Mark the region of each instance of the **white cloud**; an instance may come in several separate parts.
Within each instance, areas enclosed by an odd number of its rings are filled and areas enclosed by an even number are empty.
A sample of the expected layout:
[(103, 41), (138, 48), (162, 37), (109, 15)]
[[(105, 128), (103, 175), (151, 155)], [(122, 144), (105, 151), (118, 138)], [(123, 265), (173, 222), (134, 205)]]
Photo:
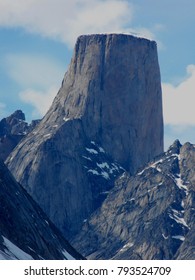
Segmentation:
[(6, 104), (5, 104), (2, 102), (0, 102), (0, 120), (6, 116), (7, 114), (8, 116), (7, 107), (6, 109)]
[(60, 63), (49, 57), (48, 57), (30, 53), (26, 54), (10, 54), (5, 57), (5, 65), (7, 73), (11, 79), (15, 81), (21, 90), (19, 94), (19, 99), (26, 104), (30, 104), (33, 108), (32, 114), (31, 118), (38, 118), (42, 117), (46, 112), (51, 104), (57, 92), (61, 85), (64, 75), (66, 67), (60, 64)]
[(52, 103), (52, 102), (54, 98), (57, 93), (58, 89), (54, 87), (52, 87), (48, 89), (50, 90), (44, 91), (36, 91), (32, 89), (29, 89), (22, 92), (19, 95), (22, 101), (33, 106), (34, 108), (33, 112), (32, 113), (32, 118), (39, 118), (44, 116), (44, 115), (47, 111)]
[(6, 106), (5, 104), (0, 102), (0, 109), (4, 109)]
[(194, 108), (195, 100), (195, 65), (187, 65), (187, 76), (179, 85), (175, 86), (169, 83), (162, 83), (163, 96), (164, 118), (165, 124), (174, 125), (179, 125), (180, 129), (185, 126), (191, 125), (195, 125), (195, 112)]
[[(151, 39), (155, 39), (153, 34), (149, 29), (140, 27), (138, 28), (130, 28), (132, 22), (134, 13), (134, 6), (127, 0), (48, 0), (0, 0), (0, 27), (20, 27), (29, 32), (31, 32), (57, 40), (61, 41), (72, 48), (77, 37), (82, 34), (99, 33), (132, 33), (141, 37), (146, 37)], [(42, 116), (48, 108), (53, 98), (57, 92), (52, 90), (59, 88), (66, 68), (50, 58), (34, 54), (11, 54), (6, 57), (7, 73), (22, 89), (20, 96), (22, 101), (30, 104), (35, 107), (34, 115), (38, 114)]]
[(34, 54), (11, 54), (6, 56), (5, 63), (7, 70), (8, 75), (16, 82), (22, 87), (31, 88), (31, 87), (45, 89), (53, 85), (60, 85), (62, 79), (65, 71), (65, 67), (63, 67), (58, 63), (52, 59), (48, 57), (44, 57), (40, 55)]
[(182, 145), (183, 144), (187, 142), (190, 142), (194, 144), (195, 144), (195, 125), (165, 125), (165, 135), (164, 140), (165, 146), (165, 150), (177, 139), (179, 139)]
[(54, 0), (0, 0), (0, 26), (15, 27), (21, 27), (29, 32), (33, 32), (55, 39), (62, 41), (71, 47), (73, 46), (77, 37), (82, 34), (96, 33), (121, 32), (127, 32), (127, 31), (139, 33), (151, 37), (151, 32), (147, 29), (140, 28), (136, 29), (129, 29), (128, 27), (131, 23), (133, 17), (134, 11), (133, 5), (127, 0)]

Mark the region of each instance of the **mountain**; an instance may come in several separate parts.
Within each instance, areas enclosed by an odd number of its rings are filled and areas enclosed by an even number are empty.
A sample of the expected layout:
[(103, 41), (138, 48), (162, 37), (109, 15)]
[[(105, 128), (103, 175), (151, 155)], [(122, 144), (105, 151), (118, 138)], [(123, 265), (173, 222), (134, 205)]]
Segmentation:
[(21, 185), (17, 183), (2, 161), (0, 161), (0, 259), (79, 259), (83, 259), (83, 257), (76, 252), (64, 238), (57, 228), (52, 223), (43, 212)]
[(29, 125), (25, 120), (25, 115), (21, 110), (17, 110), (7, 118), (3, 118), (0, 122), (0, 158), (4, 160), (8, 157), (12, 150), (14, 149), (24, 136), (25, 136), (31, 131), (32, 131), (39, 122), (39, 120), (33, 120)]
[(133, 174), (142, 166), (159, 154), (163, 152), (163, 126), (161, 85), (156, 43), (149, 40), (121, 34), (110, 34), (106, 35), (94, 35), (80, 36), (77, 41), (69, 68), (63, 80), (62, 85), (48, 112), (39, 124), (17, 146), (6, 161), (9, 168), (16, 178), (34, 198), (59, 229), (69, 238), (78, 233), (83, 223), (102, 203), (108, 194), (109, 190), (113, 188), (115, 179), (123, 173), (124, 169)]
[(115, 186), (110, 192), (100, 209), (95, 212), (90, 219), (86, 221), (80, 234), (73, 241), (75, 247), (84, 255), (92, 259), (146, 259), (150, 260), (155, 259), (195, 259), (195, 145), (188, 143), (181, 145), (178, 140), (167, 151), (148, 164), (133, 176), (124, 172), (116, 182)]

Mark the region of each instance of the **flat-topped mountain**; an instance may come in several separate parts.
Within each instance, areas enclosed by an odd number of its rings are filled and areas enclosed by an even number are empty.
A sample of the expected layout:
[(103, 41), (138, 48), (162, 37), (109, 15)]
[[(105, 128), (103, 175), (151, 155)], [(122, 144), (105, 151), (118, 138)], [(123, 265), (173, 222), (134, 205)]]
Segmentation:
[(64, 77), (61, 87), (48, 112), (42, 120), (18, 145), (7, 160), (7, 165), (17, 179), (39, 204), (42, 208), (65, 235), (71, 238), (79, 231), (83, 223), (95, 209), (101, 206), (109, 191), (114, 185), (115, 179), (123, 173), (124, 169), (133, 174), (142, 166), (159, 154), (163, 152), (163, 124), (161, 87), (156, 42), (134, 37), (129, 35), (110, 34), (108, 35), (94, 35), (80, 36), (76, 43), (73, 56), (67, 72)]

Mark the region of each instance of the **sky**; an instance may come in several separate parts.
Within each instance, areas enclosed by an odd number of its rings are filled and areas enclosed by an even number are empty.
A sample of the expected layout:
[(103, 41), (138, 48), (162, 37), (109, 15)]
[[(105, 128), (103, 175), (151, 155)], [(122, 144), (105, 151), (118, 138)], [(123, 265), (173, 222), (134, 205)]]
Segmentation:
[(47, 111), (59, 89), (63, 78), (69, 64), (77, 37), (82, 34), (101, 33), (127, 33), (157, 41), (158, 53), (161, 76), (163, 99), (164, 129), (165, 151), (175, 139), (179, 139), (182, 144), (186, 142), (195, 143), (195, 17), (195, 0), (70, 0), (0, 0), (0, 119), (9, 115), (18, 109), (22, 109), (26, 116), (27, 121), (34, 119), (41, 118)]

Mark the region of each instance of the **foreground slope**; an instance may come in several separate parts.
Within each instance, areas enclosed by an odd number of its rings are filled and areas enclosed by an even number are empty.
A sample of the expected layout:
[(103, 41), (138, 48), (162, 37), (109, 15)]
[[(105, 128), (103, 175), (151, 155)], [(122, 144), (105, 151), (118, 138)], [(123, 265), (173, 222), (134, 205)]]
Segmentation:
[(32, 199), (22, 187), (22, 186), (17, 183), (2, 161), (0, 161), (0, 259), (83, 259), (69, 244), (62, 236), (60, 232), (56, 228), (50, 221), (40, 208)]
[(81, 234), (73, 242), (77, 249), (85, 255), (92, 259), (195, 259), (195, 153), (195, 146), (189, 143), (185, 143), (182, 147), (177, 140), (167, 152), (163, 154), (140, 171), (134, 177), (124, 173), (118, 180), (114, 188), (110, 193), (100, 209), (94, 213), (90, 220), (86, 222)]
[(42, 208), (65, 235), (71, 237), (79, 231), (83, 223), (95, 209), (99, 207), (109, 191), (114, 185), (114, 179), (123, 172), (123, 167), (132, 174), (141, 166), (163, 151), (163, 129), (161, 85), (156, 42), (134, 37), (129, 35), (110, 34), (108, 35), (96, 35), (80, 36), (77, 41), (72, 59), (59, 91), (51, 107), (41, 122), (16, 148), (7, 160), (8, 166), (16, 178), (20, 182), (39, 204)]

